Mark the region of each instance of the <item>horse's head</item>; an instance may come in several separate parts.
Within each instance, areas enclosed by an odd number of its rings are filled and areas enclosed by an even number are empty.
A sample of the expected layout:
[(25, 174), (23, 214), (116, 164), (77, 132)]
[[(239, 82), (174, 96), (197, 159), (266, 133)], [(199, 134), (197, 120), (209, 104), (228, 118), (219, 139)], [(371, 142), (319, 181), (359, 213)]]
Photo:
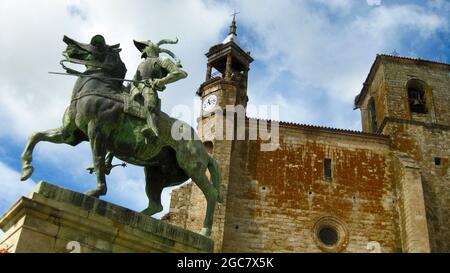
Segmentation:
[(74, 63), (86, 65), (88, 67), (94, 67), (101, 68), (104, 64), (108, 56), (112, 54), (116, 54), (122, 50), (119, 48), (120, 44), (112, 45), (107, 45), (103, 36), (99, 35), (95, 35), (91, 40), (89, 44), (80, 43), (64, 35), (63, 41), (67, 44), (67, 47), (63, 54), (67, 61)]
[[(120, 44), (111, 45), (107, 45), (103, 36), (99, 35), (95, 35), (91, 40), (89, 44), (80, 43), (64, 35), (63, 41), (67, 44), (67, 49), (62, 53), (65, 58), (61, 63), (63, 67), (68, 73), (77, 74), (82, 73), (65, 66), (63, 62), (69, 62), (86, 66), (87, 70), (96, 73), (104, 73), (112, 77), (124, 78), (126, 71), (125, 65), (120, 58), (119, 52), (121, 51)], [(117, 84), (121, 84), (120, 82), (116, 82)]]

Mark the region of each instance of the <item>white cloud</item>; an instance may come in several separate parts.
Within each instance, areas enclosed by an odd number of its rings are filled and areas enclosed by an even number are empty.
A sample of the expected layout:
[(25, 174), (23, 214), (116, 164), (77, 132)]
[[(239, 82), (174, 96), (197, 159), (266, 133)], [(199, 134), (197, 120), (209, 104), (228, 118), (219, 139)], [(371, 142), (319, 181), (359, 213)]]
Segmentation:
[(362, 31), (366, 32), (369, 39), (377, 38), (385, 43), (390, 41), (386, 39), (398, 39), (401, 37), (395, 37), (402, 31), (413, 30), (420, 34), (422, 38), (425, 39), (434, 34), (437, 30), (448, 28), (448, 23), (445, 18), (443, 18), (436, 14), (424, 11), (422, 8), (412, 5), (395, 5), (390, 7), (384, 6), (372, 11), (368, 17), (359, 17), (354, 21), (353, 26), (358, 32)]
[[(179, 37), (179, 45), (168, 45), (180, 58), (189, 75), (187, 79), (173, 84), (162, 94), (163, 108), (167, 111), (175, 105), (186, 103), (190, 106), (195, 98), (195, 90), (203, 80), (206, 67), (204, 54), (210, 46), (224, 38), (218, 34), (228, 25), (230, 11), (220, 4), (210, 1), (184, 1), (175, 3), (170, 1), (137, 1), (132, 3), (105, 1), (49, 1), (45, 4), (36, 2), (10, 0), (0, 2), (0, 26), (2, 26), (0, 63), (5, 64), (0, 67), (0, 136), (23, 146), (26, 138), (33, 132), (60, 127), (63, 113), (69, 102), (72, 88), (75, 78), (49, 75), (48, 71), (60, 71), (59, 62), (65, 44), (61, 41), (64, 34), (82, 42), (88, 42), (93, 35), (99, 33), (103, 35), (109, 44), (121, 43), (122, 51), (121, 56), (128, 69), (127, 77), (131, 79), (140, 60), (140, 54), (133, 44), (132, 39), (145, 40), (150, 39), (154, 40)], [(71, 146), (40, 143), (35, 150), (34, 162), (45, 162), (55, 172), (67, 173), (73, 177), (83, 177), (84, 168), (92, 164), (88, 145)], [(111, 196), (123, 204), (129, 203), (135, 210), (146, 205), (143, 174), (137, 179), (133, 174), (131, 168), (126, 168), (120, 182), (110, 175), (111, 184), (109, 188)], [(82, 188), (91, 188), (90, 182), (80, 178)], [(169, 197), (165, 192), (165, 204)]]
[(15, 202), (22, 196), (28, 195), (33, 189), (35, 185), (34, 181), (29, 180), (24, 182), (20, 181), (20, 173), (12, 169), (6, 165), (2, 162), (0, 162), (0, 175), (1, 179), (0, 186), (1, 190), (0, 199), (0, 215), (4, 213)]
[(127, 77), (131, 79), (140, 60), (140, 54), (133, 44), (132, 39), (158, 39), (179, 37), (180, 41), (178, 45), (169, 46), (181, 59), (189, 75), (187, 79), (173, 84), (162, 95), (164, 110), (187, 101), (191, 102), (195, 95), (195, 90), (204, 78), (205, 64), (204, 54), (211, 45), (221, 40), (219, 36), (220, 30), (227, 26), (228, 11), (218, 4), (200, 1), (185, 1), (174, 4), (169, 1), (140, 1), (130, 5), (124, 2), (98, 1), (70, 1), (68, 5), (63, 1), (52, 1), (52, 9), (41, 3), (18, 1), (3, 1), (0, 5), (0, 25), (13, 27), (3, 27), (0, 39), (1, 54), (0, 62), (5, 65), (0, 68), (0, 122), (11, 126), (0, 130), (0, 135), (15, 136), (19, 135), (22, 139), (33, 131), (49, 129), (60, 126), (62, 115), (68, 103), (75, 78), (47, 75), (48, 71), (60, 70), (59, 66), (60, 54), (64, 47), (61, 37), (65, 34), (80, 41), (87, 42), (94, 34), (102, 33), (109, 44), (120, 42), (123, 49), (121, 56), (128, 69)]
[(446, 12), (450, 11), (450, 2), (447, 0), (431, 0), (426, 2), (431, 7)]
[[(142, 211), (148, 207), (148, 199), (145, 190), (145, 185), (146, 185), (143, 168), (130, 165), (125, 168), (119, 167), (114, 168), (110, 175), (107, 177), (108, 191), (107, 195), (101, 198), (136, 211)], [(181, 185), (173, 187), (165, 188), (162, 193), (161, 199), (163, 207), (163, 211), (152, 216), (159, 219), (169, 211), (170, 203), (170, 194), (173, 189), (181, 186)], [(94, 187), (94, 182), (90, 187)]]
[(315, 2), (324, 5), (334, 11), (341, 11), (348, 12), (355, 3), (355, 1), (353, 0), (312, 0), (313, 4)]
[(370, 6), (376, 6), (381, 5), (381, 0), (366, 0), (367, 4)]
[[(240, 19), (256, 33), (258, 47), (254, 51), (254, 57), (272, 69), (274, 75), (280, 71), (288, 71), (300, 82), (304, 85), (324, 89), (329, 97), (345, 102), (350, 102), (359, 91), (373, 61), (376, 54), (387, 50), (400, 43), (405, 31), (413, 31), (419, 33), (424, 43), (426, 38), (447, 26), (447, 19), (413, 5), (401, 5), (383, 6), (368, 11), (364, 14), (356, 14), (346, 17), (344, 21), (338, 24), (330, 19), (329, 15), (319, 11), (304, 2), (283, 0), (275, 2), (267, 1), (262, 5), (257, 1), (233, 1), (243, 15)], [(254, 83), (250, 81), (250, 90)], [(299, 90), (299, 92), (308, 92), (308, 90)], [(259, 89), (255, 94), (261, 94)]]
[[(114, 168), (111, 173), (107, 178), (108, 191), (106, 196), (101, 199), (106, 199), (118, 204), (134, 210), (141, 211), (147, 207), (147, 199), (145, 191), (145, 187), (144, 168), (131, 165), (127, 165), (126, 169), (120, 166)], [(95, 187), (95, 176), (92, 176), (92, 183), (88, 185), (90, 189)], [(113, 164), (121, 163), (121, 161), (115, 159)]]

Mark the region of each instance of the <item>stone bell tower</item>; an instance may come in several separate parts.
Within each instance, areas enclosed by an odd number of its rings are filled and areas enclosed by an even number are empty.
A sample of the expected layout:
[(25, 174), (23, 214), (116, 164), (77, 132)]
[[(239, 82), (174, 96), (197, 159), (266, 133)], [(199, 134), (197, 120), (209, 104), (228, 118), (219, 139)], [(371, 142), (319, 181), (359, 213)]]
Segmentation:
[[(211, 238), (215, 241), (215, 251), (221, 251), (224, 231), (228, 187), (230, 174), (230, 164), (236, 132), (236, 126), (245, 127), (245, 123), (237, 125), (237, 117), (245, 121), (245, 111), (248, 99), (247, 92), (248, 73), (250, 64), (253, 60), (249, 52), (244, 51), (237, 42), (237, 28), (234, 16), (227, 37), (220, 43), (212, 46), (206, 54), (208, 59), (207, 64), (205, 81), (201, 84), (197, 91), (197, 95), (201, 98), (201, 113), (198, 119), (198, 134), (210, 153), (219, 163), (221, 172), (221, 193), (223, 197), (223, 203), (216, 206), (213, 229)], [(206, 207), (206, 202), (202, 193), (195, 184), (190, 183), (177, 190), (173, 191), (170, 211), (166, 219), (177, 226), (182, 226), (197, 233), (201, 229)]]
[[(233, 18), (228, 35), (223, 42), (211, 47), (206, 55), (208, 59), (207, 65), (205, 82), (203, 82), (196, 93), (201, 97), (202, 105), (199, 130), (211, 119), (216, 119), (215, 115), (220, 109), (225, 114), (227, 106), (241, 106), (245, 109), (248, 100), (247, 93), (248, 72), (250, 64), (253, 60), (249, 53), (244, 51), (237, 42), (236, 37), (236, 32), (237, 28), (235, 18)], [(210, 136), (203, 134), (206, 133), (202, 130), (201, 134), (205, 140), (212, 140)]]
[(390, 144), (395, 164), (396, 184), (399, 202), (400, 228), (403, 249), (407, 251), (440, 252), (450, 252), (450, 173), (449, 169), (450, 145), (450, 122), (449, 107), (450, 65), (433, 61), (386, 55), (378, 55), (372, 67), (360, 94), (355, 98), (355, 106), (361, 110), (362, 122), (364, 132), (376, 133), (390, 136)]

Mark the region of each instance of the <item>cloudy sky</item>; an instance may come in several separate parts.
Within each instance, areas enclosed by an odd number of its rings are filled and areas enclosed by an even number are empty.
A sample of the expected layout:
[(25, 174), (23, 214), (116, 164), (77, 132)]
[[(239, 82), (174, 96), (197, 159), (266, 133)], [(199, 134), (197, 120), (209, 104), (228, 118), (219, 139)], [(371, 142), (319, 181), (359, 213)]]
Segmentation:
[[(109, 44), (121, 43), (123, 60), (128, 68), (127, 78), (131, 78), (141, 58), (131, 40), (161, 39), (178, 37), (180, 41), (177, 45), (168, 45), (180, 58), (190, 77), (169, 86), (162, 96), (163, 109), (170, 114), (176, 105), (188, 105), (193, 114), (182, 118), (194, 125), (199, 108), (199, 100), (194, 93), (204, 78), (206, 59), (204, 55), (211, 46), (222, 41), (227, 34), (233, 10), (238, 10), (238, 43), (254, 57), (249, 80), (249, 103), (256, 105), (280, 105), (280, 120), (360, 130), (359, 112), (351, 110), (354, 96), (359, 92), (376, 54), (396, 52), (404, 56), (450, 62), (450, 2), (446, 0), (411, 1), (395, 0), (268, 0), (212, 1), (208, 0), (126, 1), (45, 1), (1, 0), (0, 8), (0, 214), (7, 210), (16, 199), (32, 189), (36, 181), (45, 180), (79, 191), (85, 191), (95, 187), (95, 179), (84, 170), (92, 162), (88, 145), (84, 143), (75, 147), (45, 143), (39, 143), (34, 154), (35, 173), (28, 182), (19, 182), (20, 155), (28, 137), (32, 132), (59, 127), (63, 113), (68, 103), (75, 78), (49, 75), (47, 71), (62, 71), (58, 64), (65, 46), (61, 39), (65, 34), (79, 41), (88, 42), (94, 34), (103, 34)], [(137, 167), (115, 168), (108, 178), (109, 192), (103, 199), (137, 210), (143, 210), (147, 204), (144, 188), (143, 170)], [(165, 207), (167, 211), (170, 189), (164, 192)]]

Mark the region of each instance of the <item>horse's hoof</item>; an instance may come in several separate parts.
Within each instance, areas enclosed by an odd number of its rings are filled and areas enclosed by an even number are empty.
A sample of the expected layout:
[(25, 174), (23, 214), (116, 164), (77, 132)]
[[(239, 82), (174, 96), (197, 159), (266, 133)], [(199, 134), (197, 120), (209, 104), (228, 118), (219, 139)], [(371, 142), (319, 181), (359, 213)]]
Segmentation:
[(150, 208), (145, 209), (142, 211), (141, 212), (141, 213), (146, 215), (151, 216), (157, 213), (162, 211), (163, 210), (162, 206), (161, 208), (154, 209)]
[(99, 198), (101, 196), (106, 194), (106, 190), (105, 190), (93, 189), (95, 190), (90, 190), (84, 193), (84, 194), (92, 197)]
[(202, 228), (200, 232), (201, 235), (208, 237), (210, 237), (211, 233), (211, 229), (209, 228)]
[(151, 216), (155, 213), (153, 211), (148, 208), (146, 210), (145, 208), (142, 212), (141, 210), (141, 213), (147, 215), (147, 216)]
[(34, 170), (34, 169), (31, 165), (27, 165), (22, 168), (21, 179), (20, 177), (21, 181), (24, 181), (28, 179), (32, 174)]
[(100, 194), (99, 194), (98, 190), (90, 190), (84, 193), (84, 194), (92, 197), (99, 198)]

